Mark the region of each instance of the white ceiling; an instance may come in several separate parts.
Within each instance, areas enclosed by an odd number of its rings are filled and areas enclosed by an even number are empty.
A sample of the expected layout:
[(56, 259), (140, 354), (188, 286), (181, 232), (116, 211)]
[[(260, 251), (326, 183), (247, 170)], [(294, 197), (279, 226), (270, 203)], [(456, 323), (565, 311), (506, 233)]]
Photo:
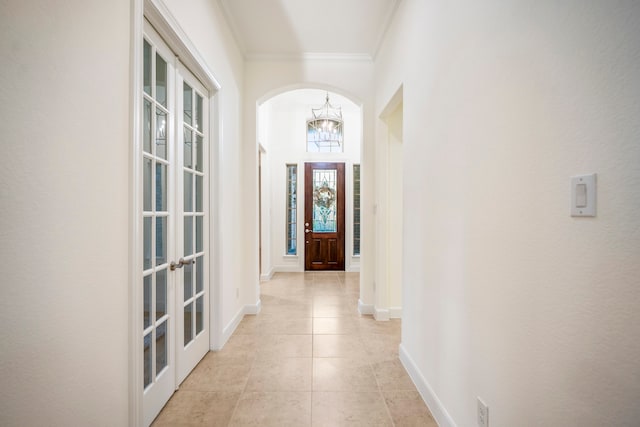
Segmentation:
[(384, 34), (400, 0), (218, 0), (225, 14), (240, 47), (246, 57), (296, 57), (311, 55), (374, 57)]

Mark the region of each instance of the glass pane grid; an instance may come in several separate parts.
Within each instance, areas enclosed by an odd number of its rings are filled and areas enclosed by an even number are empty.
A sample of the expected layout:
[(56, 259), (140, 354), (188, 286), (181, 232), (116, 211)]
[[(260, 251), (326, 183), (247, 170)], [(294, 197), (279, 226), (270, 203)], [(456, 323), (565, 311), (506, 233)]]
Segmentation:
[(168, 64), (160, 55), (152, 44), (144, 39), (143, 80), (143, 144), (142, 151), (143, 173), (143, 302), (143, 345), (144, 359), (143, 382), (145, 388), (149, 388), (168, 365), (168, 294), (167, 271), (169, 241), (168, 230), (168, 201), (169, 197), (168, 176), (170, 162), (167, 138), (170, 134), (170, 112), (168, 108), (169, 71)]
[(353, 255), (360, 255), (360, 224), (361, 220), (360, 215), (360, 165), (353, 165), (353, 185), (354, 191), (353, 198), (354, 196), (353, 205)]
[(286, 229), (286, 240), (287, 248), (286, 253), (289, 255), (297, 255), (297, 165), (287, 165), (287, 184)]
[(312, 219), (314, 232), (337, 232), (337, 170), (332, 169), (330, 170), (313, 170), (313, 215)]
[(183, 122), (184, 128), (188, 130), (197, 134), (197, 135), (204, 136), (203, 132), (192, 126), (189, 123)]

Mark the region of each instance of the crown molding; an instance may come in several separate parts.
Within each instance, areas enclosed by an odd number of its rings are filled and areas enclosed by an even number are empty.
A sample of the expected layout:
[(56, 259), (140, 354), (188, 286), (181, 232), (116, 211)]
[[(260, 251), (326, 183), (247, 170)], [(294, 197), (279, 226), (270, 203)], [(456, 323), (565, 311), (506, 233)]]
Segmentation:
[(366, 53), (320, 53), (305, 52), (301, 53), (276, 54), (254, 53), (245, 53), (245, 60), (252, 62), (287, 61), (329, 61), (352, 62), (373, 62), (372, 56)]

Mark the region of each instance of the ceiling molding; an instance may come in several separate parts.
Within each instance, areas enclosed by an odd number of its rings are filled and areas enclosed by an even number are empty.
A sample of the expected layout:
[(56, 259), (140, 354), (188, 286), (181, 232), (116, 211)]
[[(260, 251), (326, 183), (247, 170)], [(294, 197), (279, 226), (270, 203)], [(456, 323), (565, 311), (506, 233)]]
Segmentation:
[(285, 61), (332, 61), (355, 62), (372, 62), (373, 60), (372, 56), (366, 53), (308, 53), (278, 54), (250, 53), (245, 54), (245, 59), (252, 62)]

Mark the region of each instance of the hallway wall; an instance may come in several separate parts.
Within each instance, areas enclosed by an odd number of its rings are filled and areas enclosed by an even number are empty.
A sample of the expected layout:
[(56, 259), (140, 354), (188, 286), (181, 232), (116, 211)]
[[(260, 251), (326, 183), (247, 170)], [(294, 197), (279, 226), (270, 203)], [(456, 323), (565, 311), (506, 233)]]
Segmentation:
[[(244, 210), (242, 196), (245, 183), (244, 166), (242, 162), (242, 145), (241, 110), (244, 68), (244, 59), (237, 46), (227, 25), (222, 11), (217, 3), (206, 0), (191, 1), (188, 8), (181, 0), (163, 0), (203, 57), (221, 86), (218, 97), (218, 112), (213, 114), (217, 121), (211, 124), (219, 138), (219, 145), (213, 155), (212, 186), (219, 194), (218, 204), (211, 213), (212, 217), (218, 216), (219, 234), (215, 235), (214, 229), (211, 241), (218, 241), (220, 246), (211, 249), (213, 254), (219, 257), (219, 265), (213, 265), (210, 271), (217, 275), (221, 286), (219, 297), (223, 311), (220, 318), (225, 331), (230, 334), (240, 319), (245, 306), (255, 306), (257, 299), (254, 287), (246, 274), (246, 253), (254, 250), (254, 244), (243, 237), (246, 226), (240, 213)], [(216, 347), (223, 343), (211, 343)]]
[[(0, 426), (58, 425), (125, 426), (129, 424), (129, 266), (131, 167), (130, 95), (132, 1), (101, 2), (90, 0), (51, 3), (35, 0), (2, 1), (0, 17), (0, 50), (3, 60), (0, 70), (0, 136), (3, 153), (0, 157), (0, 257), (5, 267), (0, 288), (0, 374), (3, 386), (0, 391)], [(221, 86), (215, 122), (220, 140), (212, 176), (219, 175), (220, 203), (223, 208), (218, 219), (223, 234), (212, 237), (219, 239), (221, 300), (224, 310), (219, 319), (228, 326), (246, 304), (255, 303), (255, 290), (246, 290), (243, 255), (247, 251), (241, 214), (242, 174), (240, 113), (241, 109), (244, 59), (239, 52), (216, 2), (201, 0), (189, 2), (189, 7), (176, 0), (164, 1), (197, 49)]]
[[(632, 426), (640, 420), (640, 309), (640, 230), (637, 213), (640, 207), (640, 125), (640, 36), (640, 4), (636, 2), (569, 1), (565, 2), (493, 1), (432, 2), (404, 0), (375, 62), (376, 116), (400, 85), (404, 84), (404, 311), (401, 353), (441, 425), (476, 426), (476, 396), (480, 396), (489, 406), (491, 427), (533, 425)], [(593, 172), (598, 174), (598, 215), (595, 219), (569, 217), (570, 176)]]
[(0, 158), (0, 259), (4, 267), (0, 287), (0, 426), (68, 425), (128, 425), (128, 263), (130, 116), (129, 103), (130, 1), (73, 0), (51, 6), (48, 2), (30, 0), (2, 1), (0, 19), (0, 135), (2, 151)]

